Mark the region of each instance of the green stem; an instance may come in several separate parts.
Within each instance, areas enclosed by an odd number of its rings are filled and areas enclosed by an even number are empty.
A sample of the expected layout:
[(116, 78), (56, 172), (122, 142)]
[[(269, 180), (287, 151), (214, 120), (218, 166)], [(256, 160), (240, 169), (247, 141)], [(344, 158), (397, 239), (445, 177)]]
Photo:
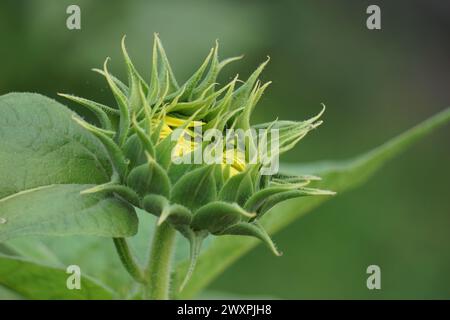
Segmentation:
[(175, 230), (169, 223), (165, 222), (156, 226), (155, 232), (152, 243), (149, 261), (146, 272), (147, 276), (148, 285), (147, 285), (145, 294), (146, 298), (157, 300), (165, 300), (169, 299), (170, 285), (171, 265), (173, 253), (175, 246), (174, 247), (176, 232)]
[(145, 283), (146, 280), (144, 274), (133, 256), (127, 242), (125, 238), (113, 238), (116, 250), (123, 265), (128, 272), (133, 278), (136, 281), (140, 283)]

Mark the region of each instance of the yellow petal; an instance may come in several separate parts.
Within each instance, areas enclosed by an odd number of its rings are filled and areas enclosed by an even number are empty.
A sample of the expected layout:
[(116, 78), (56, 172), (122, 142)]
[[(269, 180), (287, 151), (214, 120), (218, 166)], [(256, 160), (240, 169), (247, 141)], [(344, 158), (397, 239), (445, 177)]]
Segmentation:
[[(179, 127), (184, 125), (186, 121), (186, 119), (182, 119), (170, 116), (165, 116), (164, 119), (165, 123), (172, 127)], [(190, 123), (186, 126), (189, 127), (201, 126), (205, 123), (201, 121), (190, 121)]]

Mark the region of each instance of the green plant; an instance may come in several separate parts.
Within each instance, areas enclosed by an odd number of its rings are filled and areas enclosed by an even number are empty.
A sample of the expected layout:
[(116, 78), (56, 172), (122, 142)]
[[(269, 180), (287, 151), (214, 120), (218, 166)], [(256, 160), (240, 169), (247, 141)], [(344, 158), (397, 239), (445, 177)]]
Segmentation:
[[(304, 166), (284, 166), (282, 173), (261, 176), (262, 160), (251, 163), (248, 149), (233, 148), (231, 160), (213, 164), (189, 163), (174, 164), (171, 157), (174, 149), (185, 157), (214, 145), (211, 141), (191, 142), (188, 137), (198, 137), (195, 126), (222, 131), (229, 129), (277, 129), (279, 133), (279, 149), (272, 157), (289, 150), (310, 131), (320, 125), (320, 114), (304, 122), (280, 121), (254, 126), (250, 124), (250, 115), (268, 83), (262, 84), (257, 80), (267, 61), (239, 86), (237, 77), (221, 88), (216, 89), (217, 76), (223, 67), (238, 58), (219, 60), (216, 44), (200, 67), (184, 85), (178, 86), (159, 38), (155, 36), (151, 79), (148, 85), (131, 62), (123, 42), (122, 49), (128, 73), (128, 85), (108, 73), (106, 60), (103, 70), (95, 70), (105, 77), (117, 103), (117, 108), (68, 94), (61, 95), (90, 109), (97, 117), (96, 124), (88, 123), (57, 102), (37, 94), (11, 93), (0, 97), (0, 284), (26, 298), (141, 298), (160, 299), (193, 297), (231, 263), (262, 240), (276, 255), (280, 254), (269, 236), (334, 194), (324, 188), (342, 192), (363, 182), (390, 158), (436, 128), (448, 122), (450, 110), (446, 110), (371, 152), (346, 162)], [(66, 290), (66, 261), (81, 265), (83, 272), (81, 290)], [(111, 237), (121, 263), (129, 275), (112, 270), (118, 261), (102, 238), (85, 240), (82, 236)], [(185, 248), (183, 242), (176, 243), (177, 232), (190, 243), (190, 258), (174, 260), (173, 253), (176, 248)], [(145, 267), (134, 255), (134, 251), (141, 255), (150, 234), (153, 238)], [(61, 246), (54, 236), (71, 236)], [(250, 138), (245, 145), (258, 149)], [(34, 236), (32, 243), (20, 238)], [(173, 137), (179, 128), (184, 135)]]

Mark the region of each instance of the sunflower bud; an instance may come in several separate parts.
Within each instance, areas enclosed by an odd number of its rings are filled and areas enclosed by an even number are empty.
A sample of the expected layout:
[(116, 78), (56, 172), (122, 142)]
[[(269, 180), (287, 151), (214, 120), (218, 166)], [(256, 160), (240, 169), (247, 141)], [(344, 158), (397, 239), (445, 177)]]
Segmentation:
[(285, 176), (269, 170), (268, 166), (284, 152), (289, 150), (310, 131), (323, 123), (319, 119), (324, 109), (316, 116), (303, 122), (277, 121), (252, 126), (250, 120), (252, 112), (270, 82), (262, 83), (257, 79), (270, 59), (263, 63), (238, 87), (238, 76), (220, 88), (217, 83), (218, 74), (227, 64), (242, 57), (219, 60), (217, 43), (197, 70), (181, 87), (177, 82), (159, 38), (155, 34), (150, 82), (146, 82), (134, 66), (122, 41), (123, 55), (128, 74), (127, 84), (110, 74), (107, 68), (108, 58), (102, 70), (95, 70), (104, 76), (116, 101), (117, 106), (109, 106), (72, 95), (61, 95), (90, 109), (97, 117), (100, 128), (75, 117), (78, 123), (98, 137), (108, 152), (113, 170), (110, 182), (83, 192), (108, 192), (158, 217), (158, 225), (166, 221), (182, 234), (191, 243), (191, 266), (184, 285), (192, 272), (204, 238), (210, 234), (218, 236), (225, 235), (250, 236), (262, 240), (277, 256), (281, 254), (257, 219), (278, 203), (288, 199), (312, 195), (329, 195), (333, 192), (306, 187), (310, 182), (319, 178), (311, 176)]

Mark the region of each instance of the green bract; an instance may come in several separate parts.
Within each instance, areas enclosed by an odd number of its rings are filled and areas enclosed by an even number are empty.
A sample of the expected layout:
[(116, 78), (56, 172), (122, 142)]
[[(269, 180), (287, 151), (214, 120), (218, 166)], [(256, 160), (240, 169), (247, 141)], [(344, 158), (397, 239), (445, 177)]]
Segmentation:
[[(252, 126), (250, 122), (251, 113), (269, 83), (262, 84), (258, 79), (269, 59), (260, 65), (247, 80), (239, 85), (237, 76), (229, 83), (221, 87), (217, 83), (220, 71), (229, 63), (241, 57), (219, 60), (218, 53), (218, 44), (212, 49), (197, 71), (182, 85), (178, 84), (159, 38), (155, 36), (150, 80), (148, 84), (134, 66), (125, 48), (124, 38), (122, 42), (122, 51), (128, 74), (128, 81), (126, 85), (108, 72), (106, 59), (103, 70), (96, 70), (106, 78), (117, 105), (110, 106), (71, 95), (59, 94), (92, 110), (97, 117), (99, 126), (94, 126), (77, 117), (73, 119), (97, 137), (107, 150), (113, 170), (109, 182), (84, 191), (83, 194), (109, 193), (158, 217), (158, 225), (167, 222), (191, 242), (191, 267), (188, 274), (192, 272), (202, 239), (209, 234), (253, 236), (261, 240), (277, 255), (281, 255), (258, 220), (265, 212), (283, 200), (311, 195), (333, 195), (333, 192), (305, 187), (312, 181), (319, 178), (310, 176), (285, 176), (276, 174), (267, 176), (261, 174), (262, 161), (250, 163), (240, 162), (207, 164), (175, 163), (170, 158), (175, 147), (186, 147), (188, 156), (199, 148), (203, 150), (214, 147), (214, 142), (206, 141), (195, 144), (174, 137), (177, 128), (203, 138), (189, 129), (196, 124), (208, 129), (216, 129), (226, 135), (228, 129), (279, 129), (279, 149), (271, 155), (276, 156), (290, 149), (311, 130), (321, 124), (319, 118), (322, 113), (304, 122), (280, 121)], [(248, 144), (255, 146), (257, 142), (252, 135)], [(248, 151), (243, 151), (248, 159)]]

